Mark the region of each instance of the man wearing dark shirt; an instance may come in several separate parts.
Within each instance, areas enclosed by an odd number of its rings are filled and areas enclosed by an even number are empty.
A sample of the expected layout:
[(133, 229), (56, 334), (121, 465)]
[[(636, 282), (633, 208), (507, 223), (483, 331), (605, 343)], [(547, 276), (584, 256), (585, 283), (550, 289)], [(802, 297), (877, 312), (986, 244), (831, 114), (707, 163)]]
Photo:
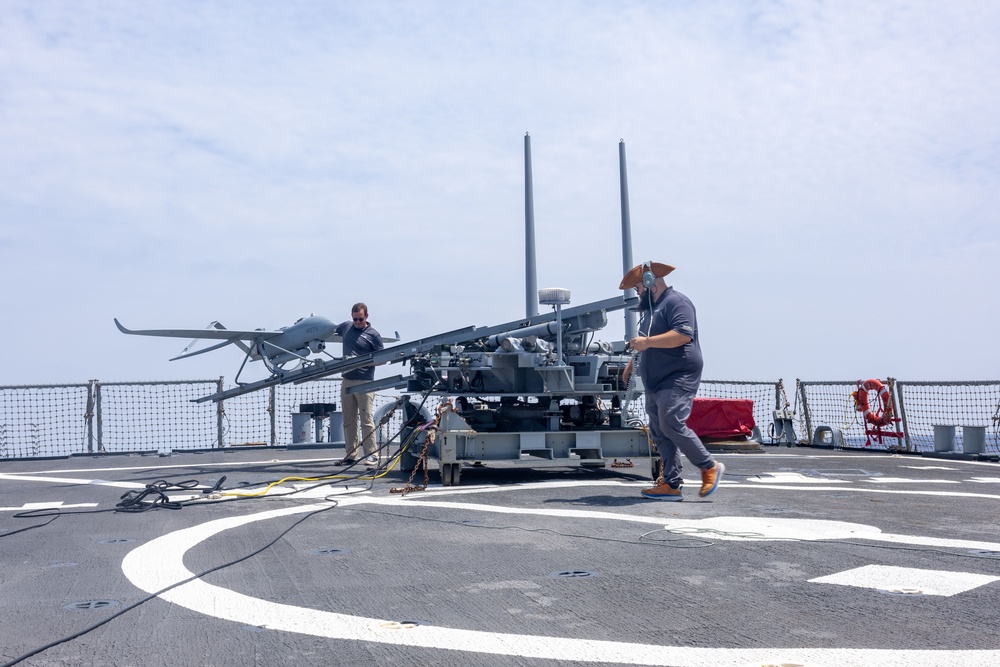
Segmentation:
[[(702, 483), (699, 495), (703, 497), (714, 492), (724, 471), (723, 463), (714, 461), (698, 437), (686, 424), (700, 383), (703, 364), (694, 305), (687, 297), (666, 284), (664, 279), (675, 267), (658, 263), (648, 262), (635, 267), (626, 274), (620, 285), (621, 290), (635, 288), (640, 298), (641, 318), (638, 335), (628, 343), (638, 355), (635, 359), (645, 390), (645, 402), (649, 430), (662, 462), (662, 473), (655, 486), (641, 491), (645, 498), (682, 501), (681, 452), (701, 471)], [(624, 372), (625, 382), (635, 369), (631, 359)]]
[[(343, 373), (341, 387), (341, 401), (344, 423), (346, 463), (352, 463), (356, 460), (358, 452), (358, 424), (360, 416), (361, 434), (361, 447), (368, 466), (375, 466), (379, 463), (376, 455), (375, 428), (373, 417), (373, 393), (346, 393), (350, 387), (374, 380), (375, 367), (370, 365)], [(368, 354), (384, 348), (382, 337), (368, 322), (368, 310), (366, 304), (359, 302), (352, 307), (352, 320), (341, 323), (335, 331), (342, 337), (344, 357)]]

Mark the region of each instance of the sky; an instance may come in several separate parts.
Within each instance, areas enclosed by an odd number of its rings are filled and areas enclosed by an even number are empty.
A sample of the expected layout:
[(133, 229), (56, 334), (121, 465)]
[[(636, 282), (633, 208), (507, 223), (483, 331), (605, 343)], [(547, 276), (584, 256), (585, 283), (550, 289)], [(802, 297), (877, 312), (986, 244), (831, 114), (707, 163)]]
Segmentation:
[[(524, 136), (531, 137), (538, 287), (569, 288), (573, 306), (615, 297), (622, 272), (619, 141), (626, 150), (633, 258), (675, 265), (668, 283), (694, 300), (708, 380), (812, 381), (894, 377), (905, 381), (1000, 379), (1000, 307), (1000, 4), (973, 0), (791, 1), (355, 2), (1, 0), (0, 26), (0, 342), (6, 353), (0, 385), (235, 378), (243, 354), (232, 348), (170, 363), (188, 340), (124, 336), (113, 325), (116, 316), (129, 328), (203, 328), (215, 320), (233, 329), (276, 329), (312, 313), (346, 321), (353, 303), (365, 301), (375, 328), (410, 340), (471, 325), (487, 327), (524, 315)], [(598, 340), (622, 340), (623, 315), (614, 311)]]

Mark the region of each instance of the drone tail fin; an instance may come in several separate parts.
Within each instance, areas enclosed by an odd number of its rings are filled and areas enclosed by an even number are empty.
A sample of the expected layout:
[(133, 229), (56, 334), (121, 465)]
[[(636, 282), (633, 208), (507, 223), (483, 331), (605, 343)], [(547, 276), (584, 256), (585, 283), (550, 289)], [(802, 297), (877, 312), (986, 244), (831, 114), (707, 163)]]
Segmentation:
[(211, 351), (219, 349), (227, 345), (234, 343), (241, 347), (245, 347), (241, 342), (235, 339), (231, 339), (193, 352), (187, 352), (196, 341), (192, 341), (179, 355), (170, 359), (172, 361), (190, 357), (205, 353)]
[[(235, 338), (223, 342), (194, 352), (190, 352), (191, 349), (201, 338), (195, 338), (182, 350), (178, 356), (170, 359), (170, 361), (186, 358), (218, 349), (232, 343), (236, 344), (243, 349), (248, 350), (242, 342)], [(218, 321), (212, 321), (205, 329), (209, 329), (226, 330), (226, 327)], [(121, 325), (118, 326), (121, 330)]]

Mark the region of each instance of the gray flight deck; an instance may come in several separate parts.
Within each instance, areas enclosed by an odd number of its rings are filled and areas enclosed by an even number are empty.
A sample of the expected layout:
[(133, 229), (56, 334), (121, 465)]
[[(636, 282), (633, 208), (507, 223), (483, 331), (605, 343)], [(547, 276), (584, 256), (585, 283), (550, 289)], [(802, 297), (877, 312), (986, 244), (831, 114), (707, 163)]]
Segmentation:
[[(638, 493), (648, 481), (649, 461), (637, 460), (634, 468), (587, 468), (571, 461), (499, 462), (463, 466), (461, 486), (443, 486), (433, 464), (427, 489), (400, 494), (410, 475), (394, 470), (363, 480), (368, 471), (334, 466), (343, 450), (237, 448), (201, 453), (0, 462), (0, 664), (55, 666), (437, 665), (444, 666), (668, 665), (700, 667), (782, 665), (844, 667), (952, 665), (994, 667), (1000, 660), (1000, 464), (800, 447), (765, 447), (762, 452), (718, 454), (728, 471), (715, 495), (699, 500), (694, 469), (688, 469), (684, 503), (645, 500)], [(146, 495), (131, 513), (114, 509), (159, 480), (182, 486)]]

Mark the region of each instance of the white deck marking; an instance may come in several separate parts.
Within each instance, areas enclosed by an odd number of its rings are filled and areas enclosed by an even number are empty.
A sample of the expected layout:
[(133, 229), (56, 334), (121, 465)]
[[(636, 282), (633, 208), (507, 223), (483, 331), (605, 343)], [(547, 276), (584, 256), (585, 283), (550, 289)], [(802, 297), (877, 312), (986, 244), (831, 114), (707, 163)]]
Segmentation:
[(807, 476), (801, 473), (780, 471), (778, 472), (764, 473), (747, 479), (753, 483), (795, 483), (816, 484), (849, 483), (843, 480), (825, 477)]
[(737, 541), (781, 540), (815, 541), (820, 540), (877, 539), (882, 532), (874, 526), (837, 521), (781, 518), (771, 517), (745, 517), (723, 516), (696, 520), (677, 519), (668, 521), (663, 527), (668, 530), (696, 535), (709, 539)]
[(468, 485), (464, 484), (459, 487), (432, 486), (418, 493), (409, 494), (405, 497), (411, 499), (417, 499), (421, 496), (462, 495), (489, 493), (504, 493), (512, 491), (520, 491), (542, 489), (566, 488), (567, 486), (612, 487), (642, 488), (651, 485), (651, 480), (590, 480), (581, 482), (564, 480), (547, 482), (535, 482), (504, 485)]
[(31, 511), (43, 509), (67, 509), (76, 508), (97, 507), (99, 503), (90, 503), (64, 504), (60, 501), (49, 502), (27, 503), (20, 507), (0, 507), (0, 512), (6, 511), (17, 512)]
[[(374, 642), (396, 645), (586, 663), (614, 663), (636, 665), (672, 665), (676, 667), (738, 667), (751, 664), (837, 665), (841, 667), (930, 667), (943, 664), (961, 664), (965, 667), (993, 667), (1000, 662), (1000, 650), (910, 650), (784, 648), (733, 649), (668, 646), (524, 634), (495, 633), (425, 625), (403, 626), (392, 620), (358, 616), (281, 604), (231, 591), (197, 579), (159, 595), (167, 601), (201, 613), (247, 625), (338, 639)], [(226, 530), (259, 521), (318, 510), (327, 504), (299, 505), (246, 516), (218, 519), (167, 534), (131, 551), (122, 562), (123, 573), (140, 589), (152, 593), (194, 576), (183, 564), (185, 552), (211, 537)], [(650, 523), (650, 518), (609, 512), (515, 508), (470, 504), (354, 496), (338, 499), (339, 504), (371, 504), (415, 507), (442, 506), (510, 514), (536, 514), (587, 519), (606, 519)], [(781, 535), (818, 535), (812, 539), (830, 539), (831, 534), (871, 540), (879, 531), (875, 527), (836, 522), (806, 522), (803, 531), (791, 530), (792, 520), (777, 521)], [(746, 527), (746, 517), (730, 517), (722, 525)]]
[[(205, 460), (193, 460), (188, 463), (174, 463), (168, 464), (152, 463), (163, 459), (151, 455), (149, 464), (140, 466), (128, 466), (74, 469), (73, 473), (96, 472), (115, 472), (139, 470), (151, 470), (202, 467), (206, 465)], [(339, 461), (339, 458), (296, 459), (273, 459), (253, 461), (210, 462), (211, 467), (240, 467), (257, 466), (281, 463), (290, 463), (294, 464), (323, 462), (330, 461)], [(37, 471), (31, 474), (49, 474), (64, 473), (68, 470), (62, 469), (60, 470), (51, 470)], [(21, 475), (29, 473), (9, 473), (13, 475)], [(189, 452), (178, 451), (177, 454), (184, 454)]]
[(836, 491), (875, 494), (952, 497), (976, 498), (1000, 500), (1000, 495), (994, 494), (964, 492), (960, 491), (937, 491), (906, 489), (868, 488), (860, 486), (789, 486), (773, 484), (753, 484), (731, 483), (728, 485), (735, 488), (747, 488), (785, 490), (800, 490), (812, 492), (827, 492)]
[(1000, 581), (1000, 577), (963, 572), (940, 571), (880, 565), (868, 565), (830, 575), (807, 580), (811, 583), (823, 583), (866, 588), (890, 592), (931, 595), (949, 597), (996, 581)]
[(863, 480), (867, 482), (883, 484), (881, 483), (904, 483), (927, 484), (959, 484), (962, 482), (955, 480), (927, 479), (901, 478), (886, 477), (873, 477)]
[(798, 540), (805, 541), (828, 540), (864, 540), (908, 545), (977, 550), (999, 551), (1000, 543), (884, 533), (875, 526), (837, 521), (781, 518), (775, 517), (744, 517), (723, 516), (696, 520), (671, 519), (664, 525), (665, 529), (697, 534), (708, 539), (753, 541), (764, 540)]
[(42, 482), (64, 484), (97, 485), (119, 488), (134, 489), (143, 489), (146, 485), (142, 483), (124, 482), (118, 482), (95, 479), (63, 477), (45, 477), (36, 475), (16, 474), (6, 474), (0, 473), (0, 480), (5, 479), (9, 480)]

